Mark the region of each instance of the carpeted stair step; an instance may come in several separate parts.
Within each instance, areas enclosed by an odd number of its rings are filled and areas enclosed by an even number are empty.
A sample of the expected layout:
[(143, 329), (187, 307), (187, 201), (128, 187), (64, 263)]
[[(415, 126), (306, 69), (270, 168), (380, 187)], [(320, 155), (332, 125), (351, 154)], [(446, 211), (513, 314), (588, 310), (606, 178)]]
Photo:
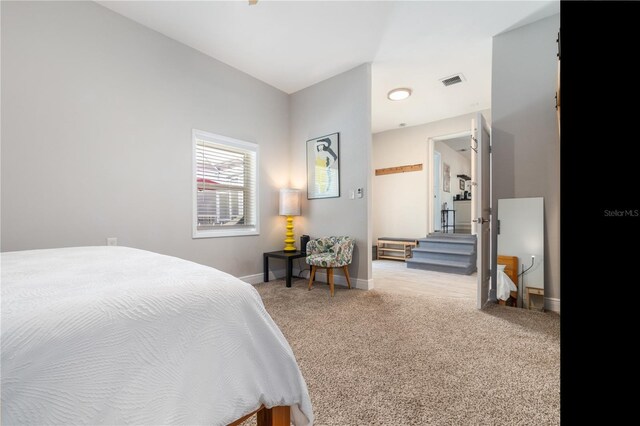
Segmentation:
[(439, 237), (443, 238), (460, 239), (468, 239), (475, 240), (477, 236), (469, 234), (450, 233), (434, 232), (436, 233), (431, 233), (426, 236), (425, 238)]
[(407, 268), (420, 269), (459, 274), (471, 274), (476, 270), (477, 240), (475, 235), (461, 234), (431, 233), (424, 238), (419, 239), (419, 246), (412, 249), (412, 259), (407, 259)]
[(474, 246), (470, 245), (459, 245), (451, 247), (442, 247), (442, 245), (437, 245), (428, 245), (424, 247), (420, 246), (412, 249), (412, 253), (438, 253), (458, 255), (469, 255), (475, 252)]
[(476, 239), (474, 235), (473, 238), (463, 237), (454, 238), (456, 237), (433, 236), (435, 237), (422, 238), (418, 240), (421, 245), (424, 242), (436, 242), (456, 244), (472, 245), (476, 245)]
[(423, 264), (429, 264), (445, 266), (456, 267), (466, 267), (470, 264), (464, 261), (448, 260), (444, 260), (422, 259), (408, 259), (407, 262)]
[(435, 251), (412, 251), (412, 258), (422, 260), (447, 260), (463, 262), (468, 263), (474, 263), (477, 255), (476, 252), (468, 253), (451, 253)]
[(467, 261), (447, 260), (441, 259), (417, 259), (413, 258), (411, 259), (407, 259), (406, 263), (408, 268), (415, 269), (421, 269), (433, 271), (468, 275), (474, 272), (476, 268), (474, 263), (470, 263)]
[(451, 250), (457, 253), (461, 252), (465, 250), (469, 253), (474, 252), (476, 248), (476, 244), (474, 243), (443, 240), (430, 239), (428, 240), (419, 242), (419, 246), (418, 248), (422, 249), (445, 250)]

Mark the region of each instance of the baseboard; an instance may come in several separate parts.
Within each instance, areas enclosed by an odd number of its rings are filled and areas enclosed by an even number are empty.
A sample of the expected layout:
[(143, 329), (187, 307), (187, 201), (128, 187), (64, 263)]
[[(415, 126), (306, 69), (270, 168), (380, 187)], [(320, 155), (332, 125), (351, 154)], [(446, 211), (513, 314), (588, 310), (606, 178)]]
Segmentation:
[[(373, 278), (368, 280), (359, 278), (355, 279), (351, 278), (351, 281), (355, 288), (366, 290), (370, 290), (374, 288)], [(239, 277), (238, 278), (243, 281), (253, 285), (261, 283), (264, 281), (264, 277), (262, 273), (256, 274)], [(269, 272), (269, 280), (285, 279), (286, 273), (285, 269), (277, 269)], [(334, 284), (347, 287), (347, 282), (345, 276), (334, 273)], [(316, 271), (315, 281), (327, 282), (327, 276), (325, 272)], [(293, 272), (294, 280), (300, 274), (300, 270), (294, 267)], [(307, 275), (306, 279), (308, 280), (309, 271), (307, 269), (305, 275)]]
[[(264, 282), (264, 277), (263, 273), (258, 273), (260, 274), (256, 274), (239, 277), (238, 278), (243, 281), (253, 285), (258, 284)], [(273, 270), (269, 272), (269, 280), (283, 279), (286, 273), (285, 269), (279, 269), (277, 270)]]
[[(366, 290), (370, 290), (374, 288), (373, 279), (365, 280), (367, 279), (355, 278), (351, 277), (352, 286), (355, 286), (355, 288)], [(346, 276), (340, 274), (334, 273), (334, 285), (347, 286)], [(315, 277), (315, 281), (327, 282), (327, 278), (326, 271), (321, 272), (317, 270)]]
[(374, 282), (373, 278), (369, 279), (357, 279), (356, 282), (356, 288), (366, 290), (373, 290), (374, 288)]
[(545, 306), (545, 309), (551, 311), (555, 312), (560, 313), (560, 299), (556, 298), (546, 297), (544, 302)]

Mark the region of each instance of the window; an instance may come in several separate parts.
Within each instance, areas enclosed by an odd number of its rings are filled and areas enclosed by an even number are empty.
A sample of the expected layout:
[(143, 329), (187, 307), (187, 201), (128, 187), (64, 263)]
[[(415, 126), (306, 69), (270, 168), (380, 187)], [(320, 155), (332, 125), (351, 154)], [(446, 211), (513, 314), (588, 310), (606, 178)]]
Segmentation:
[(259, 234), (257, 189), (258, 183), (257, 170), (259, 145), (197, 130), (193, 131), (193, 238), (200, 238)]

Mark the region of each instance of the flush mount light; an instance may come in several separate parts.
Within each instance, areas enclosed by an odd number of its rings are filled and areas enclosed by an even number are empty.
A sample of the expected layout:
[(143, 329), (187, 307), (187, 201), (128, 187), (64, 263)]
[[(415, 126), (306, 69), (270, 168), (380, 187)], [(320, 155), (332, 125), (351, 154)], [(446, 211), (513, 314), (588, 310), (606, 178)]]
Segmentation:
[(396, 88), (398, 89), (391, 90), (388, 94), (388, 99), (395, 101), (403, 100), (408, 98), (411, 94), (412, 93), (411, 89), (407, 88)]

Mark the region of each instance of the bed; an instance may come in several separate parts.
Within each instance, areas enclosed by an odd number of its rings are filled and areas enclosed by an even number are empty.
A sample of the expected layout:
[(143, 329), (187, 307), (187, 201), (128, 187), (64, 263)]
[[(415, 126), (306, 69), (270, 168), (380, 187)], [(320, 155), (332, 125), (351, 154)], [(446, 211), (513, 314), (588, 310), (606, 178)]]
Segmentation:
[(313, 414), (306, 384), (288, 342), (266, 311), (259, 295), (253, 286), (216, 269), (173, 257), (126, 247), (76, 247), (1, 253), (2, 424), (193, 424), (230, 425), (255, 412), (263, 425), (290, 416), (293, 425), (313, 425)]
[(511, 301), (517, 301), (518, 289), (517, 290), (518, 276), (518, 257), (514, 256), (498, 255), (497, 262), (498, 266), (497, 277), (497, 296), (499, 304), (504, 305)]

